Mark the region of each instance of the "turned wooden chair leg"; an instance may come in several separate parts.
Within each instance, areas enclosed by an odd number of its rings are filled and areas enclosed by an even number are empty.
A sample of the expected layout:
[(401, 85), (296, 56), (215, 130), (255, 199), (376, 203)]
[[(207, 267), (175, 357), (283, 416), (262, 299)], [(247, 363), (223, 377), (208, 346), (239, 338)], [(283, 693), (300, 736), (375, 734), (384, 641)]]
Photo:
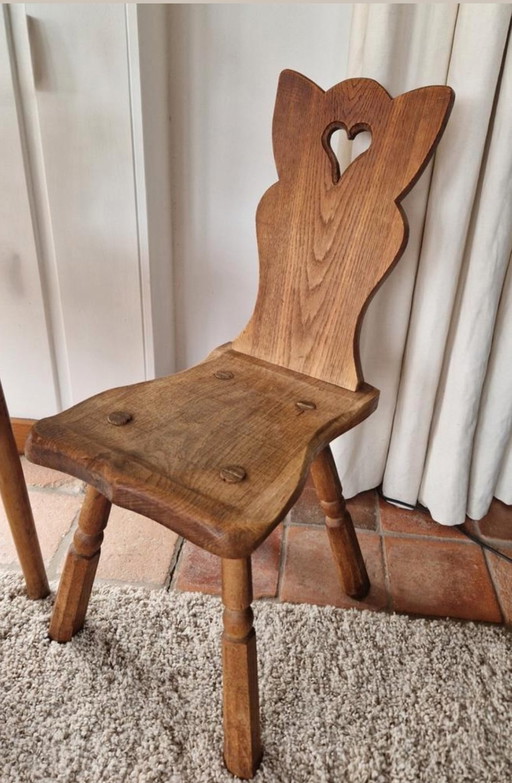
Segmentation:
[(222, 559), (222, 597), (224, 606), (222, 646), (223, 656), (223, 704), (224, 726), (224, 760), (229, 771), (241, 778), (247, 779), (253, 777), (261, 760), (262, 752), (260, 733), (256, 641), (255, 631), (253, 627), (251, 558), (239, 559)]
[(111, 503), (93, 487), (89, 486), (81, 510), (78, 527), (69, 550), (60, 582), (50, 624), (49, 635), (54, 641), (67, 642), (83, 627), (90, 595), (100, 555), (103, 531), (108, 521)]
[(2, 388), (0, 384), (0, 492), (24, 577), (28, 596), (34, 599), (45, 598), (50, 592), (23, 473)]
[(331, 449), (328, 445), (311, 464), (311, 475), (320, 504), (326, 515), (326, 525), (331, 547), (338, 569), (341, 583), (345, 593), (354, 598), (361, 599), (366, 596), (370, 588), (370, 583), (351, 517), (346, 507), (341, 485)]

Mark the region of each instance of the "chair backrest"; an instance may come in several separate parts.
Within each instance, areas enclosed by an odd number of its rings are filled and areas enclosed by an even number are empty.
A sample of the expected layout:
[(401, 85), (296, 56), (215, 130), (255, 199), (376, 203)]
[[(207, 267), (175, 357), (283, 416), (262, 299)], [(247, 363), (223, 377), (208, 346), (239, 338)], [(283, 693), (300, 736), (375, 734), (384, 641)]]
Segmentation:
[[(358, 337), (363, 314), (372, 295), (399, 258), (407, 242), (408, 229), (405, 215), (399, 203), (424, 170), (444, 130), (455, 97), (451, 88), (443, 86), (424, 87), (393, 98), (375, 80), (360, 78), (343, 81), (326, 92), (302, 75), (286, 69), (280, 76), (273, 122), (273, 145), (279, 180), (264, 195), (257, 210), (257, 230), (260, 261), (260, 284), (255, 310), (246, 328), (233, 343), (233, 349), (355, 391), (363, 380), (359, 360)], [(329, 144), (333, 132), (343, 127), (351, 140), (362, 130), (371, 130), (372, 144), (340, 176), (337, 160)]]

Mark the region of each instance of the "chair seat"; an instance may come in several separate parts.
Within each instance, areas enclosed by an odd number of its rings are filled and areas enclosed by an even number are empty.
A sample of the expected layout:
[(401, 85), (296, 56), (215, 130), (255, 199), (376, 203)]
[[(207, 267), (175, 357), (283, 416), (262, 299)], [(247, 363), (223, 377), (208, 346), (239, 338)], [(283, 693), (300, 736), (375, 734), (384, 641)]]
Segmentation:
[[(365, 383), (356, 393), (228, 349), (185, 371), (168, 377), (110, 390), (95, 396), (55, 416), (41, 420), (34, 427), (27, 443), (28, 459), (68, 473), (89, 482), (114, 503), (150, 517), (202, 547), (224, 558), (247, 557), (283, 518), (297, 498), (305, 481), (311, 461), (330, 441), (367, 417), (377, 407), (378, 391)], [(119, 425), (109, 422), (117, 411), (128, 415), (116, 417), (129, 422)]]

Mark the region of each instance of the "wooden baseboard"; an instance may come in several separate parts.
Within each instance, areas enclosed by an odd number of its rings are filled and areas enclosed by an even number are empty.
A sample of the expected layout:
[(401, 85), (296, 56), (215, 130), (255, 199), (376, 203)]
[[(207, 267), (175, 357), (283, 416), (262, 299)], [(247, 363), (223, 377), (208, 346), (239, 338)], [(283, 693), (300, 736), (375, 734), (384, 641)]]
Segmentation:
[(35, 421), (31, 419), (11, 418), (11, 424), (17, 448), (19, 454), (24, 454), (25, 442), (29, 432)]

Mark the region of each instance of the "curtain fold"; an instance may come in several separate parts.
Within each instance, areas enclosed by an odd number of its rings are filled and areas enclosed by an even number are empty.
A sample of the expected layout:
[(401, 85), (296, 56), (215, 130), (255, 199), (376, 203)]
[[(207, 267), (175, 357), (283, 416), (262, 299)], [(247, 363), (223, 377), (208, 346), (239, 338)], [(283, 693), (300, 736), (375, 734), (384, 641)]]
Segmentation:
[(474, 519), (478, 519), (485, 515), (494, 494), (507, 504), (512, 504), (512, 405), (512, 374), (503, 372), (502, 368), (510, 365), (512, 354), (512, 256), (509, 260), (507, 278), (504, 286), (496, 322), (496, 327), (483, 390), (477, 427), (475, 436), (469, 483), (468, 516)]
[[(363, 323), (360, 341), (362, 362), (365, 379), (381, 390), (379, 408), (369, 419), (334, 443), (333, 447), (347, 497), (381, 483), (386, 463), (408, 327), (432, 169), (430, 165), (415, 187), (402, 203), (409, 219), (410, 230), (408, 246), (398, 265), (371, 302)], [(393, 96), (424, 85), (446, 83), (457, 11), (457, 5), (369, 5), (355, 4), (354, 8), (349, 57), (348, 74), (353, 77), (363, 76), (379, 80)], [(357, 136), (352, 151), (346, 142), (338, 157), (345, 162), (351, 150), (353, 157), (360, 153)], [(408, 69), (408, 61), (414, 62), (414, 68)], [(432, 33), (425, 37), (425, 29)]]
[(369, 307), (362, 331), (361, 350), (365, 379), (382, 390), (378, 412), (334, 445), (347, 497), (382, 483), (384, 495), (412, 505), (421, 500), (436, 520), (445, 524), (459, 524), (467, 513), (475, 519), (484, 516), (494, 494), (510, 504), (512, 479), (511, 436), (512, 425), (511, 274), (507, 276), (512, 248), (512, 143), (512, 55), (506, 53), (512, 6), (496, 4), (355, 5), (348, 74), (376, 78), (394, 95), (423, 85), (447, 83), (456, 90), (456, 103), (433, 165), (403, 203), (411, 228), (408, 249)]

